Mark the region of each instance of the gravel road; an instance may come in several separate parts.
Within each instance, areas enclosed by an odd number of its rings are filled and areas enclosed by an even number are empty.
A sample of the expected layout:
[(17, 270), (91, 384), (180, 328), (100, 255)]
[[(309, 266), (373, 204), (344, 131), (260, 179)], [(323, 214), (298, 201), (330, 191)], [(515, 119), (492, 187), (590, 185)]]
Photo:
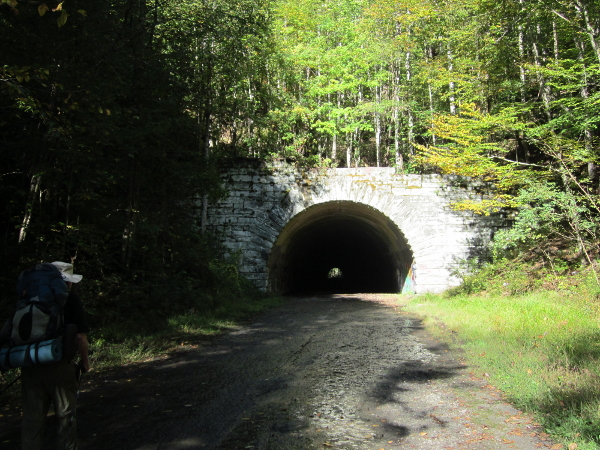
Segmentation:
[[(336, 448), (343, 449), (521, 449), (556, 448), (528, 417), (502, 401), (498, 392), (486, 382), (483, 376), (460, 361), (459, 355), (431, 339), (416, 318), (393, 306), (395, 296), (358, 294), (299, 298), (260, 316), (252, 323), (217, 337), (199, 342), (175, 352), (166, 358), (89, 377), (83, 387), (78, 410), (80, 450), (271, 449), (291, 450)], [(6, 436), (0, 442), (13, 443), (19, 437), (13, 424), (0, 429)]]

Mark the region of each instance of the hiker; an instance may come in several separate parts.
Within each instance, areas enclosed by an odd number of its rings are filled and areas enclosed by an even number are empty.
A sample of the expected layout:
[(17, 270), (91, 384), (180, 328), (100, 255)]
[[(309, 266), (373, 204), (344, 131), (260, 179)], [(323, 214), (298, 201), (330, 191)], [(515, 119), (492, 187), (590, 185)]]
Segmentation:
[[(72, 291), (73, 284), (81, 281), (82, 276), (73, 273), (73, 265), (62, 262), (51, 263), (58, 268), (69, 292), (64, 307), (64, 322), (65, 326), (63, 358), (59, 362), (21, 368), (22, 396), (22, 450), (41, 450), (43, 441), (44, 424), (51, 403), (53, 403), (58, 423), (56, 450), (76, 450), (77, 444), (75, 413), (79, 375), (90, 370), (87, 335), (89, 328), (82, 303), (79, 296)], [(80, 356), (80, 362), (77, 366), (72, 360), (77, 352)], [(25, 296), (20, 291), (19, 296)]]

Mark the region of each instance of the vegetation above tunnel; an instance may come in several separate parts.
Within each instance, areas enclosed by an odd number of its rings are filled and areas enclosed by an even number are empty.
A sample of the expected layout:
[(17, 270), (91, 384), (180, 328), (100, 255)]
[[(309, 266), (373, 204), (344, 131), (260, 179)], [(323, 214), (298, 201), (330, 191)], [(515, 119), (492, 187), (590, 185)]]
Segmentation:
[(501, 207), (519, 207), (514, 228), (496, 237), (495, 257), (518, 256), (528, 249), (547, 265), (562, 257), (565, 269), (594, 262), (597, 253), (599, 80), (600, 74), (600, 5), (588, 1), (378, 0), (173, 1), (115, 0), (92, 3), (81, 0), (36, 4), (19, 0), (0, 0), (0, 37), (3, 43), (0, 83), (0, 143), (4, 163), (0, 178), (3, 306), (13, 305), (9, 297), (17, 272), (37, 260), (74, 260), (86, 279), (91, 308), (115, 317), (140, 305), (165, 310), (164, 297), (183, 310), (217, 303), (220, 295), (245, 296), (245, 285), (210, 236), (201, 236), (203, 207), (222, 193), (215, 163), (231, 157), (288, 158), (303, 166), (396, 166), (400, 171), (453, 173), (488, 180), (497, 190), (486, 201), (456, 205), (485, 214)]

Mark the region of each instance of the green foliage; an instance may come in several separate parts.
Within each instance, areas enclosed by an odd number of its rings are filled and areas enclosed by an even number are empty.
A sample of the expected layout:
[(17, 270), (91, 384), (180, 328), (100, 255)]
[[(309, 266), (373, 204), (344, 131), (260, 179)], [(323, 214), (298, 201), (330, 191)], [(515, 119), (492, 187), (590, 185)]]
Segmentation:
[(474, 294), (502, 296), (513, 296), (522, 295), (541, 290), (555, 290), (561, 292), (583, 287), (594, 296), (594, 292), (599, 289), (594, 267), (581, 263), (580, 255), (577, 250), (567, 247), (561, 247), (552, 242), (546, 244), (545, 248), (530, 248), (527, 252), (523, 251), (514, 258), (497, 258), (492, 262), (481, 265), (472, 262), (468, 262), (469, 272), (463, 272), (461, 284), (446, 291), (445, 295), (451, 297)]
[(459, 260), (451, 272), (451, 275), (458, 278), (461, 282), (461, 283), (458, 287), (450, 289), (451, 295), (455, 295), (459, 293), (469, 294), (479, 292), (486, 288), (486, 283), (478, 275), (480, 271), (480, 267), (479, 262), (475, 259)]
[(501, 136), (513, 133), (519, 126), (512, 110), (505, 110), (495, 115), (482, 113), (474, 104), (462, 104), (459, 114), (446, 114), (434, 116), (433, 125), (439, 138), (443, 139), (444, 145), (417, 146), (420, 150), (420, 159), (423, 164), (437, 167), (442, 173), (459, 175), (481, 180), (492, 185), (491, 196), (478, 201), (468, 200), (454, 205), (458, 209), (469, 209), (481, 214), (487, 214), (509, 207), (513, 207), (519, 204), (514, 197), (519, 187), (538, 178), (540, 174), (524, 168), (517, 163), (510, 162), (506, 158), (507, 150), (493, 136)]
[[(598, 210), (598, 134), (598, 89), (600, 53), (597, 32), (597, 7), (589, 3), (558, 2), (476, 1), (361, 1), (325, 2), (280, 0), (276, 3), (274, 29), (281, 62), (276, 75), (282, 91), (270, 141), (283, 150), (269, 153), (295, 159), (304, 165), (330, 159), (333, 165), (395, 165), (402, 171), (456, 174), (482, 180), (488, 185), (482, 196), (455, 204), (455, 208), (485, 214), (508, 208), (521, 208), (516, 230), (505, 244), (519, 252), (528, 246), (515, 243), (526, 238), (526, 228), (546, 224), (535, 232), (535, 242), (560, 234), (560, 226), (567, 226), (565, 240), (576, 241), (588, 260), (592, 259)], [(531, 198), (531, 190), (561, 192), (546, 209)], [(552, 209), (553, 218), (544, 217)], [(530, 212), (528, 200), (534, 201)]]
[(534, 248), (538, 248), (542, 251), (551, 242), (561, 241), (566, 246), (575, 246), (581, 243), (580, 236), (584, 235), (585, 242), (595, 242), (597, 234), (597, 224), (592, 218), (594, 214), (584, 200), (578, 197), (572, 192), (561, 189), (554, 183), (533, 183), (520, 192), (517, 199), (522, 206), (516, 216), (513, 226), (509, 229), (499, 231), (495, 236), (492, 252), (496, 258), (512, 255), (513, 257), (520, 252)]
[[(2, 227), (0, 312), (7, 314), (14, 306), (13, 289), (18, 272), (38, 262), (58, 260), (75, 261), (76, 272), (84, 274), (84, 282), (78, 286), (96, 328), (128, 316), (133, 324), (145, 322), (141, 318), (148, 314), (148, 327), (163, 327), (166, 314), (182, 314), (192, 309), (209, 312), (233, 296), (252, 301), (257, 295), (238, 274), (236, 265), (225, 257), (215, 238), (199, 235), (200, 199), (214, 201), (223, 194), (218, 168), (220, 159), (245, 153), (245, 142), (254, 142), (247, 135), (248, 123), (259, 123), (267, 113), (266, 103), (272, 96), (265, 81), (272, 52), (269, 31), (269, 9), (260, 2), (147, 2), (143, 0), (119, 0), (90, 4), (77, 1), (49, 6), (50, 11), (23, 1), (0, 2), (0, 34), (3, 44), (0, 72), (0, 140), (3, 162), (0, 178), (0, 223)], [(57, 25), (63, 11), (69, 12)]]

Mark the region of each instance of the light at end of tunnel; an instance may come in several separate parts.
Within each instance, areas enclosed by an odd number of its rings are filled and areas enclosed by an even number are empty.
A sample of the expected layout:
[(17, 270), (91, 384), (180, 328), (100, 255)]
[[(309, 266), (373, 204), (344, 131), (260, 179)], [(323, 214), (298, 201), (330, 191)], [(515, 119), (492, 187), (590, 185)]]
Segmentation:
[(328, 273), (328, 277), (329, 279), (336, 278), (342, 278), (343, 276), (342, 271), (338, 268), (332, 268)]

